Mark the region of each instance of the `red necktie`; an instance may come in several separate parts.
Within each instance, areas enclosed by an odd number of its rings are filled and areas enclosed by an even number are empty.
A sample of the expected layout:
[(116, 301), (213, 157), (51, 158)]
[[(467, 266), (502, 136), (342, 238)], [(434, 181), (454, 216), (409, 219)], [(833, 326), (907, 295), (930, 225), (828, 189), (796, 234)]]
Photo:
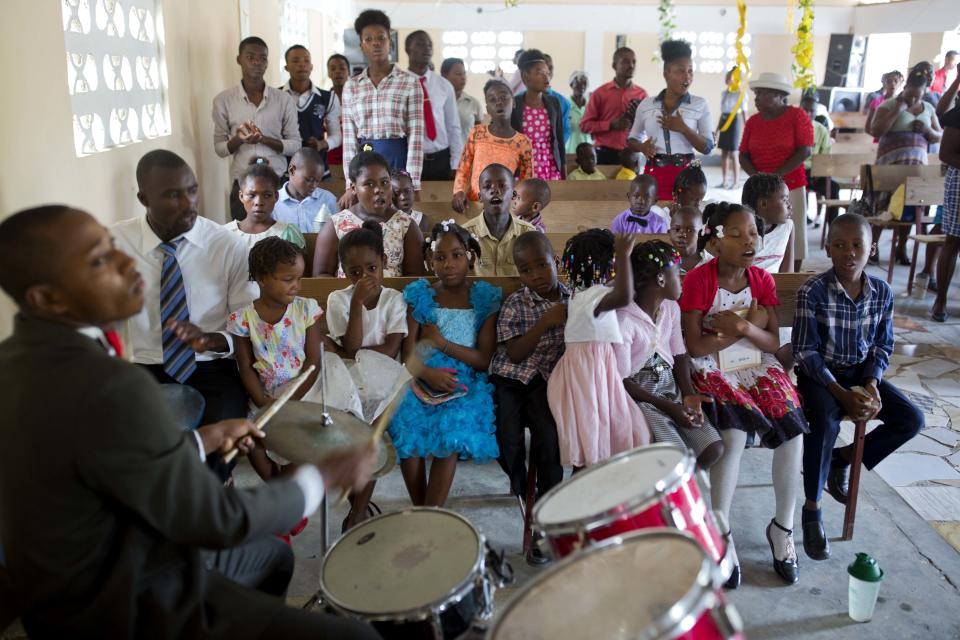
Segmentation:
[(424, 114), (425, 132), (427, 139), (431, 140), (431, 141), (436, 139), (436, 127), (430, 101), (425, 82), (425, 76), (421, 76), (419, 79), (424, 98), (423, 108)]
[(114, 350), (116, 357), (123, 358), (123, 352), (122, 343), (117, 332), (113, 330), (105, 330), (104, 334), (107, 341)]

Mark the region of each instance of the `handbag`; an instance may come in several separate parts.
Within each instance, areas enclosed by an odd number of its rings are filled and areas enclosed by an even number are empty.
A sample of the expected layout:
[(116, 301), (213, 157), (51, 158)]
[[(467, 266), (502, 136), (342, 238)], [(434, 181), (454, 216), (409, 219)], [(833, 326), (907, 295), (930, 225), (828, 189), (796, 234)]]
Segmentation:
[(865, 165), (866, 169), (865, 174), (865, 182), (860, 199), (853, 199), (847, 209), (847, 213), (854, 213), (866, 217), (875, 217), (877, 214), (876, 194), (874, 188), (871, 165)]

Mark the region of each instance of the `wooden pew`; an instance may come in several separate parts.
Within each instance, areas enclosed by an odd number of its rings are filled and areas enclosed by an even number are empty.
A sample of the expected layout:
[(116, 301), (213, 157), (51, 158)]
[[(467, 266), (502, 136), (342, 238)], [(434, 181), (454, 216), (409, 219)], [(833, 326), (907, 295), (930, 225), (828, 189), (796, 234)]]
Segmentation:
[(851, 154), (872, 153), (875, 160), (876, 156), (877, 146), (872, 135), (861, 132), (854, 132), (852, 133), (838, 133), (832, 144), (831, 150), (831, 154)]
[[(552, 201), (565, 200), (619, 200), (626, 201), (630, 181), (605, 180), (607, 181), (550, 181), (551, 195)], [(453, 181), (431, 181), (422, 183), (422, 188), (420, 195), (420, 202), (442, 202), (449, 203), (453, 194)]]
[[(777, 309), (777, 316), (781, 327), (792, 327), (796, 304), (796, 291), (807, 279), (816, 274), (810, 273), (773, 274), (780, 303)], [(324, 310), (327, 305), (327, 299), (331, 292), (348, 287), (350, 282), (345, 278), (317, 277), (315, 278), (304, 278), (301, 282), (300, 296), (316, 299)], [(470, 280), (482, 280), (500, 288), (505, 298), (522, 286), (518, 277), (469, 277)], [(406, 286), (419, 278), (408, 277), (384, 278), (384, 286), (401, 291)], [(321, 330), (325, 334), (327, 330), (324, 318), (320, 318)], [(437, 279), (433, 277), (428, 277), (431, 282)]]
[[(613, 179), (620, 170), (621, 165), (597, 165), (596, 170), (603, 174), (609, 179)], [(574, 161), (567, 163), (566, 170), (568, 173), (576, 169), (578, 165), (575, 160)]]
[(867, 114), (858, 112), (831, 112), (829, 116), (835, 127), (841, 131), (847, 130), (852, 131), (864, 132)]
[[(569, 232), (565, 233), (555, 232), (547, 232), (546, 235), (552, 246), (555, 254), (558, 258), (561, 256), (568, 240), (579, 232)], [(669, 234), (636, 234), (637, 238), (637, 245), (648, 241), (661, 240), (668, 243), (671, 243)]]

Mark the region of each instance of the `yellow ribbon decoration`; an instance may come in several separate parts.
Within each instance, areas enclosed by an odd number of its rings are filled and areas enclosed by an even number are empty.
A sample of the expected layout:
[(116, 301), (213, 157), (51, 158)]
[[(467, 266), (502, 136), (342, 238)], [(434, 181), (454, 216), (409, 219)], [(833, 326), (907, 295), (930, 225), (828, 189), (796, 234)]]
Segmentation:
[(797, 39), (791, 50), (795, 57), (792, 67), (795, 76), (794, 87), (804, 90), (817, 87), (813, 72), (813, 58), (814, 50), (813, 37), (814, 5), (813, 0), (798, 0), (798, 6), (802, 11), (800, 21), (796, 29)]
[[(746, 88), (746, 82), (750, 75), (749, 61), (743, 51), (742, 41), (746, 28), (746, 14), (747, 8), (744, 0), (737, 0), (737, 6), (739, 17), (739, 23), (735, 45), (737, 54), (730, 84), (727, 89), (731, 92), (740, 91), (735, 106), (719, 131), (724, 132), (730, 128), (741, 108)], [(742, 81), (744, 86), (740, 85)]]

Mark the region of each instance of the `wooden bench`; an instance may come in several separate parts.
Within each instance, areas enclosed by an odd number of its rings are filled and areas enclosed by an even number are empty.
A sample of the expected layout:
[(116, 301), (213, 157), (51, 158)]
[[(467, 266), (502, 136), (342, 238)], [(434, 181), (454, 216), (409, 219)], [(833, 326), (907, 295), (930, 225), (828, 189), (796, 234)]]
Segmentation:
[[(613, 179), (620, 170), (621, 165), (597, 165), (596, 170), (598, 171), (609, 179)], [(566, 168), (567, 173), (568, 173), (578, 168), (578, 165), (575, 160), (567, 163)]]
[[(617, 200), (626, 201), (630, 182), (626, 181), (607, 180), (605, 181), (550, 181), (552, 202), (563, 200)], [(450, 202), (453, 194), (453, 181), (448, 181), (422, 182), (422, 189), (420, 193), (420, 202)]]
[[(801, 273), (783, 273), (773, 274), (780, 303), (777, 309), (777, 316), (781, 327), (792, 326), (796, 305), (796, 292), (801, 285), (814, 274), (807, 272)], [(349, 281), (345, 278), (321, 277), (312, 277), (301, 280), (300, 296), (316, 299), (324, 310), (327, 305), (327, 299), (331, 292), (349, 287)], [(472, 277), (468, 280), (483, 280), (501, 289), (504, 299), (522, 286), (518, 277)], [(384, 286), (401, 291), (408, 285), (419, 278), (411, 277), (384, 278)], [(322, 317), (320, 321), (322, 333), (327, 331), (325, 321)], [(436, 277), (426, 277), (430, 282), (436, 281)]]
[(863, 132), (865, 129), (867, 114), (858, 112), (830, 112), (829, 116), (835, 128), (842, 132)]
[[(558, 258), (561, 256), (568, 240), (579, 232), (547, 232), (546, 235), (552, 246), (555, 254)], [(671, 243), (669, 234), (636, 234), (637, 244), (649, 241), (658, 240)]]
[[(571, 233), (590, 228), (608, 228), (615, 217), (630, 206), (624, 197), (623, 201), (562, 200), (551, 202), (543, 212), (543, 220), (548, 231), (552, 232)], [(450, 209), (449, 204), (439, 203), (418, 203), (422, 212), (434, 223), (446, 219), (452, 219), (461, 224), (481, 214), (480, 205), (474, 202), (467, 214), (457, 214)]]

